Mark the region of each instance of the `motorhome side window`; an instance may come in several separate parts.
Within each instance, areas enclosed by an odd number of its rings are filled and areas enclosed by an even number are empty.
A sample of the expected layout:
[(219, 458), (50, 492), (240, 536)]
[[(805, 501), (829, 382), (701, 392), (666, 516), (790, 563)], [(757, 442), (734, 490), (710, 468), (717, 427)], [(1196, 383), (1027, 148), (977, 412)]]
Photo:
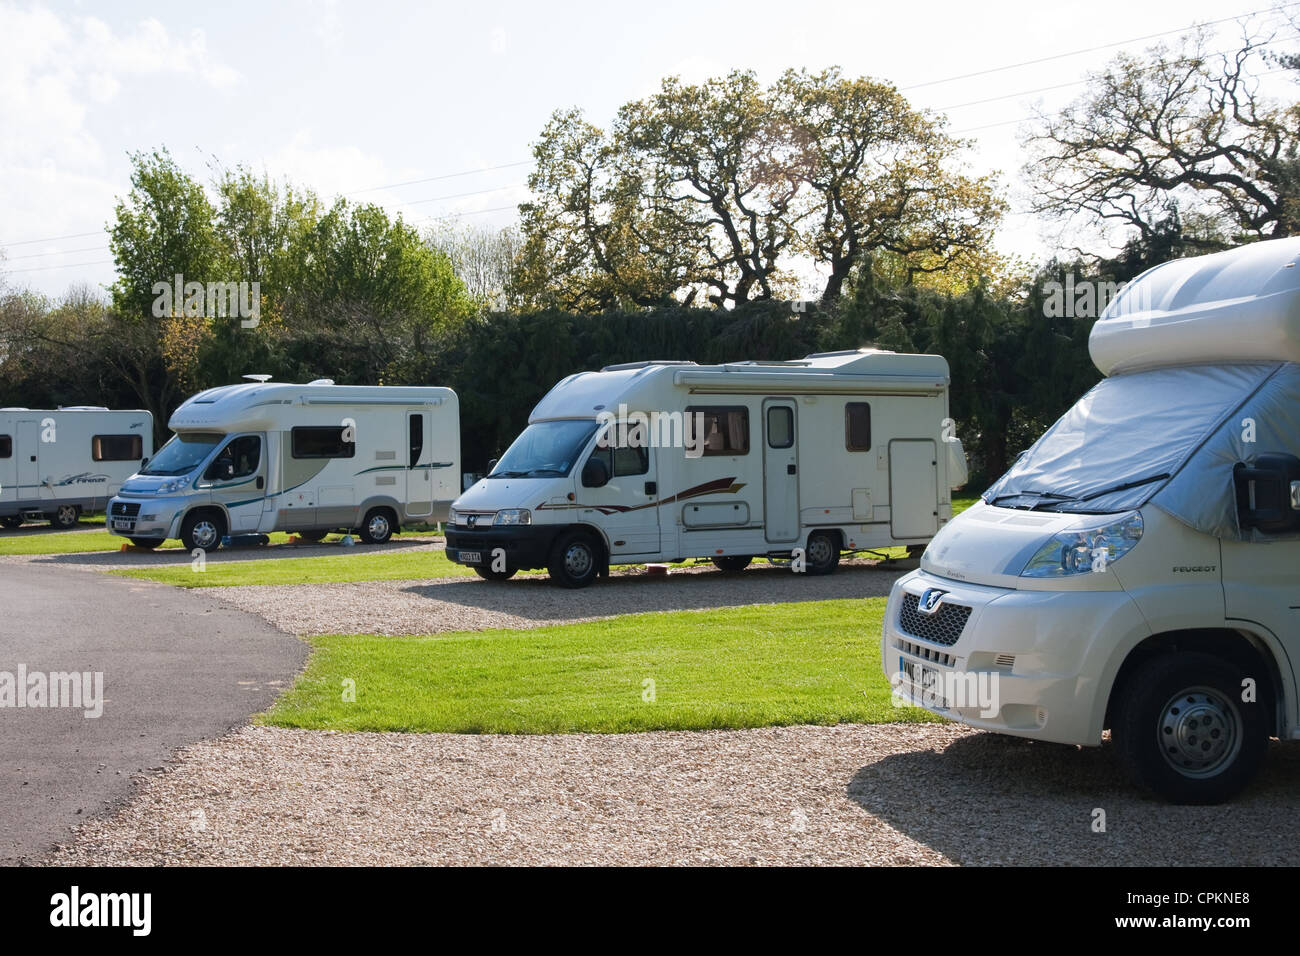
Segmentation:
[[(249, 476), (257, 472), (260, 462), (260, 438), (256, 436), (244, 436), (231, 441), (217, 456), (214, 462), (229, 461), (234, 469), (228, 478), (240, 478)], [(213, 477), (225, 477), (213, 474)]]
[(0, 435), (0, 459), (12, 458), (12, 437), (8, 435)]
[(871, 419), (869, 402), (850, 402), (846, 404), (845, 421), (846, 449), (850, 451), (869, 451), (871, 447)]
[(97, 462), (104, 461), (137, 461), (143, 458), (142, 436), (138, 435), (95, 435), (92, 440), (92, 459)]
[(409, 419), (409, 450), (410, 454), (409, 463), (412, 468), (418, 465), (423, 449), (423, 414), (410, 414)]
[[(704, 407), (697, 406), (686, 408), (686, 432), (690, 436), (689, 447), (703, 447), (702, 456), (727, 456), (746, 455), (749, 450), (749, 431), (748, 408), (741, 406)], [(701, 436), (695, 436), (694, 431), (697, 423), (702, 425)]]
[(590, 460), (600, 460), (604, 462), (611, 478), (643, 475), (648, 472), (649, 458), (647, 449), (642, 445), (632, 446), (624, 445), (615, 447), (607, 445), (593, 450)]
[(344, 426), (301, 426), (291, 429), (291, 456), (296, 459), (335, 458), (351, 458), (355, 456), (355, 443), (343, 441)]

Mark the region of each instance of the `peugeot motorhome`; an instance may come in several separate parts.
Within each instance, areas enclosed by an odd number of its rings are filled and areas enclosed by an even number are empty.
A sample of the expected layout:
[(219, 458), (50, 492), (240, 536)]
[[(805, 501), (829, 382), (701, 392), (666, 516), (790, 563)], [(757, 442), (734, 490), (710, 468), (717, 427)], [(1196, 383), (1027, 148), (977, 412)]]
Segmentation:
[(111, 410), (100, 407), (70, 407), (51, 410), (0, 408), (0, 525), (14, 529), (26, 521), (48, 520), (55, 528), (74, 528), (81, 514), (104, 512), (107, 502), (152, 451), (152, 415), (142, 410)]
[(883, 667), (902, 697), (944, 715), (987, 730), (1068, 744), (1098, 745), (1109, 727), (1117, 750), (1138, 781), (1174, 802), (1223, 801), (1242, 787), (1262, 762), (1268, 737), (1300, 737), (1300, 308), (1300, 238), (1260, 242), (1214, 255), (1173, 261), (1150, 270), (1126, 286), (1091, 330), (1090, 353), (1105, 377), (1039, 439), (972, 507), (942, 529), (923, 554), (920, 569), (898, 580), (889, 598), (882, 638)]
[(448, 388), (339, 386), (324, 379), (305, 385), (259, 381), (210, 389), (188, 399), (168, 421), (174, 436), (112, 499), (107, 520), (109, 530), (147, 548), (178, 537), (187, 548), (216, 549), (225, 536), (290, 530), (309, 540), (319, 540), (331, 530), (356, 531), (366, 543), (383, 543), (405, 523), (441, 521), (456, 493), (460, 471), (458, 401)]
[(920, 549), (952, 515), (950, 489), (965, 483), (966, 460), (948, 419), (948, 366), (942, 357), (863, 349), (784, 362), (742, 362), (704, 367), (691, 362), (641, 362), (572, 375), (555, 386), (532, 411), (528, 425), (491, 471), (453, 503), (446, 554), (489, 580), (504, 580), (520, 569), (545, 568), (563, 586), (584, 587), (611, 565), (707, 557), (724, 570), (741, 570), (756, 556), (793, 558), (795, 567), (816, 575), (832, 572), (842, 553), (902, 545)]

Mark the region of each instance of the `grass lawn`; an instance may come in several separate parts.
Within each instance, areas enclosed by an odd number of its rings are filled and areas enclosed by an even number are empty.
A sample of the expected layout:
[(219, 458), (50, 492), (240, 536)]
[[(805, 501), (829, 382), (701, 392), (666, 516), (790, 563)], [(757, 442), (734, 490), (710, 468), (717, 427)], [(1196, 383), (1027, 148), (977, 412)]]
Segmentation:
[[(355, 552), (294, 558), (286, 557), (269, 560), (222, 562), (220, 550), (209, 556), (205, 572), (195, 572), (186, 556), (182, 555), (175, 566), (113, 570), (109, 573), (190, 588), (228, 586), (305, 584), (475, 576), (472, 568), (449, 561), (441, 550), (415, 552), (378, 547), (361, 554)], [(268, 560), (277, 553), (273, 551), (267, 554)]]
[[(130, 542), (126, 538), (103, 531), (73, 532), (54, 532), (30, 535), (7, 535), (0, 530), (0, 555), (34, 555), (117, 551)], [(268, 536), (273, 544), (282, 544), (288, 542), (289, 534), (277, 532)], [(179, 540), (168, 540), (164, 548), (176, 550), (179, 555), (183, 550)]]
[[(752, 607), (714, 611), (635, 614), (598, 622), (530, 629), (454, 633), (423, 637), (336, 635), (310, 638), (313, 650), (304, 674), (259, 722), (284, 727), (347, 730), (490, 733), (619, 732), (651, 730), (729, 728), (802, 724), (868, 723), (938, 719), (921, 710), (891, 706), (889, 684), (880, 670), (878, 648), (884, 597)], [(346, 681), (354, 681), (355, 701), (344, 701)]]

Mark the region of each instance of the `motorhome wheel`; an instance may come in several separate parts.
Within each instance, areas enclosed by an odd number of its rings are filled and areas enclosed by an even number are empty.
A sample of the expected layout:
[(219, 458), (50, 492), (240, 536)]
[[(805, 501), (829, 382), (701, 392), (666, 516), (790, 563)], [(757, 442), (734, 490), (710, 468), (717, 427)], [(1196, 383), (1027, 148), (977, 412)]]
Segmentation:
[(485, 580), (497, 582), (508, 580), (516, 574), (516, 569), (508, 568), (501, 571), (494, 570), (489, 567), (475, 566), (474, 569), (477, 575)]
[(838, 542), (833, 535), (826, 532), (815, 532), (809, 537), (805, 553), (806, 565), (806, 573), (814, 575), (824, 575), (832, 573), (838, 564), (840, 557), (840, 551)]
[(738, 572), (742, 571), (749, 566), (753, 559), (752, 556), (718, 556), (711, 559), (712, 563), (720, 570), (727, 572)]
[(359, 530), (360, 537), (366, 544), (383, 544), (389, 540), (393, 532), (393, 525), (390, 513), (387, 509), (375, 508), (367, 513), (362, 526)]
[(1145, 664), (1127, 680), (1112, 731), (1120, 753), (1135, 780), (1173, 803), (1210, 804), (1222, 802), (1239, 792), (1257, 772), (1266, 751), (1265, 694), (1250, 702), (1242, 701), (1243, 680), (1251, 676), (1242, 668), (1202, 652), (1177, 652), (1161, 656)]
[(566, 588), (582, 588), (593, 582), (598, 575), (602, 562), (598, 547), (590, 535), (580, 532), (570, 532), (560, 537), (552, 551), (549, 567), (549, 573), (552, 580)]
[(207, 551), (217, 550), (220, 546), (222, 537), (226, 534), (224, 522), (220, 517), (208, 512), (191, 512), (184, 520), (181, 530), (181, 541), (189, 551), (200, 549)]
[(0, 518), (0, 522), (5, 528), (14, 529), (20, 527), (23, 522), (22, 516), (13, 515)]
[(74, 505), (61, 505), (50, 516), (50, 522), (53, 527), (61, 529), (69, 529), (77, 526), (79, 515), (79, 508)]

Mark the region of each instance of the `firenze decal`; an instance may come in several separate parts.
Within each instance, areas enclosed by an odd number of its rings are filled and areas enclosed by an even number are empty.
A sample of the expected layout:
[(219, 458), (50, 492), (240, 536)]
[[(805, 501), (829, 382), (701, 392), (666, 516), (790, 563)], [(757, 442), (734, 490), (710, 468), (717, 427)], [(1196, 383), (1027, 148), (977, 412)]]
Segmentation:
[(54, 487), (62, 487), (71, 485), (88, 484), (100, 484), (109, 482), (109, 475), (94, 475), (90, 473), (82, 473), (77, 475), (68, 476), (54, 483)]
[(714, 494), (734, 494), (744, 487), (746, 483), (736, 481), (734, 476), (714, 480), (685, 490), (675, 495), (655, 501), (633, 506), (606, 504), (593, 505), (576, 502), (559, 504), (541, 503), (533, 510), (559, 510), (592, 509), (608, 515), (630, 512)]

